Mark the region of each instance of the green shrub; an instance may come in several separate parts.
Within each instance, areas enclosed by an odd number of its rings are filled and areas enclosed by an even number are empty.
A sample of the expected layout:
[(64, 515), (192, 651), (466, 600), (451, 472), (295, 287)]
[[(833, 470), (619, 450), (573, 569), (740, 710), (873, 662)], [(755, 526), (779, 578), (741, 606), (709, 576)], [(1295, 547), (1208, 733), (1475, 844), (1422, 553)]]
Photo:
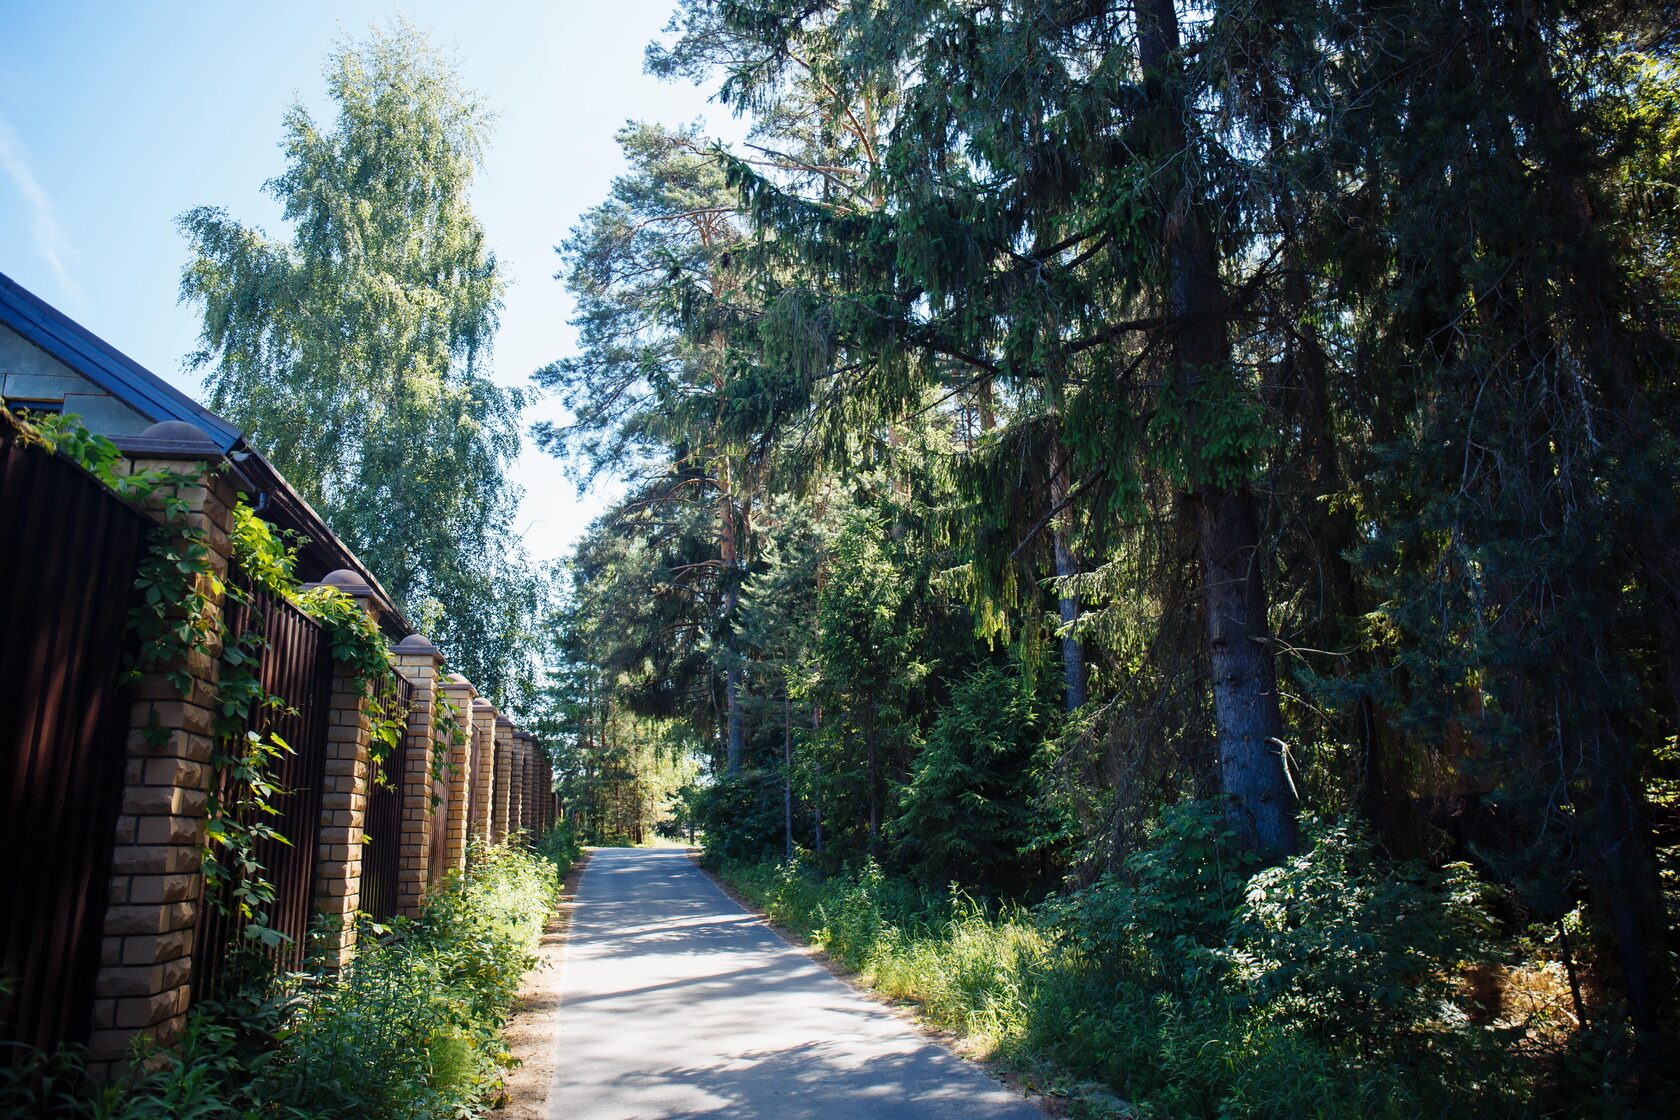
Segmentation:
[(914, 758), (909, 779), (901, 791), (899, 814), (890, 824), (900, 858), (921, 881), (937, 887), (956, 881), (969, 890), (1015, 896), (1041, 890), (1040, 878), (1049, 861), (1024, 859), (1021, 854), (1058, 829), (1060, 823), (1044, 806), (1040, 793), (1039, 755), (1050, 714), (1019, 669), (987, 665), (959, 680)]
[(992, 909), (957, 891), (940, 900), (884, 877), (875, 866), (823, 880), (802, 865), (723, 864), (723, 875), (778, 923), (808, 938), (890, 997), (917, 1001), (930, 1022), (973, 1039), (1005, 1061), (1071, 1082), (1100, 1081), (1145, 1115), (1183, 1117), (1375, 1117), (1528, 1115), (1533, 1078), (1516, 1064), (1509, 1036), (1473, 1022), (1458, 982), (1463, 963), (1490, 959), (1479, 889), (1465, 867), (1434, 873), (1381, 861), (1357, 827), (1309, 824), (1304, 853), (1267, 869), (1242, 856), (1221, 811), (1193, 802), (1164, 815), (1147, 847), (1127, 861), (1122, 874), (1034, 909)]
[(562, 820), (536, 840), (532, 850), (554, 865), (557, 875), (562, 879), (581, 856), (582, 848), (570, 821)]
[(748, 860), (762, 858), (763, 853), (782, 851), (783, 842), (782, 775), (771, 770), (749, 769), (704, 786), (689, 786), (682, 792), (687, 814), (702, 832), (701, 845), (708, 859)]
[(557, 895), (557, 874), (552, 863), (518, 847), (474, 849), (468, 871), (430, 898), (422, 918), (359, 956), (352, 967), (303, 989), (297, 1009), (279, 1034), (280, 1052), (274, 1075), (282, 1098), (324, 1115), (400, 1119), (463, 1115), (495, 1089), (506, 1052), (499, 1039), (523, 975), (532, 967), (543, 923)]
[(214, 1120), (251, 1117), (331, 1120), (437, 1120), (480, 1115), (497, 1094), (507, 1052), (500, 1039), (522, 977), (535, 962), (535, 946), (558, 894), (558, 870), (550, 858), (517, 847), (473, 847), (467, 870), (432, 895), (419, 919), (386, 928), (366, 923), (354, 962), (336, 973), (319, 968), (194, 1012), (186, 1036), (174, 1050), (141, 1053), (127, 1078), (105, 1089), (88, 1085), (78, 1052), (43, 1055), (0, 1079), (0, 1114), (58, 1120)]

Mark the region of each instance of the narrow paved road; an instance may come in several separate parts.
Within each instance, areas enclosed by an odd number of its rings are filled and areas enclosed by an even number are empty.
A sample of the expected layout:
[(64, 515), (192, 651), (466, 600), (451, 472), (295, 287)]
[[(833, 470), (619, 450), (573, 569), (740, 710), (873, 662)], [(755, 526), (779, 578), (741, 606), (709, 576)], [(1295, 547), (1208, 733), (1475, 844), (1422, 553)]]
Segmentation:
[(581, 879), (562, 982), (561, 1033), (558, 1073), (548, 1101), (552, 1120), (649, 1120), (684, 1117), (868, 1120), (1042, 1120), (1042, 1112), (835, 978), (726, 896), (678, 849), (606, 849), (594, 853)]

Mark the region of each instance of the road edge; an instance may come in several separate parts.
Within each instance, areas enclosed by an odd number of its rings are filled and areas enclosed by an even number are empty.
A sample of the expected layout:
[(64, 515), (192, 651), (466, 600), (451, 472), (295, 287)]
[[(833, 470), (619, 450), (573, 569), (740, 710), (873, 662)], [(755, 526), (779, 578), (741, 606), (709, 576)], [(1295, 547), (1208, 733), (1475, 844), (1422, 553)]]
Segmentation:
[(495, 1109), (497, 1120), (548, 1120), (550, 1094), (557, 1075), (560, 1056), (561, 1011), (566, 954), (579, 885), (592, 853), (586, 849), (568, 870), (562, 882), (561, 895), (548, 918), (536, 952), (537, 962), (526, 975), (516, 998), (514, 1011), (501, 1035), (513, 1058), (504, 1073), (502, 1101)]

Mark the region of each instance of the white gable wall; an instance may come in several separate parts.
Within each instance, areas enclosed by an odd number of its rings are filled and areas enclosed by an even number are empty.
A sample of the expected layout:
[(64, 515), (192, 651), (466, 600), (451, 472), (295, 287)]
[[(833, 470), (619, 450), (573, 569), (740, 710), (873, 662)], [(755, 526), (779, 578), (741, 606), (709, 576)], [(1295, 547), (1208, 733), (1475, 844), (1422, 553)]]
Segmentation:
[(108, 437), (136, 435), (152, 423), (107, 392), (6, 326), (0, 324), (0, 393), (9, 405), (34, 401), (62, 403), (64, 413), (78, 415), (90, 430)]

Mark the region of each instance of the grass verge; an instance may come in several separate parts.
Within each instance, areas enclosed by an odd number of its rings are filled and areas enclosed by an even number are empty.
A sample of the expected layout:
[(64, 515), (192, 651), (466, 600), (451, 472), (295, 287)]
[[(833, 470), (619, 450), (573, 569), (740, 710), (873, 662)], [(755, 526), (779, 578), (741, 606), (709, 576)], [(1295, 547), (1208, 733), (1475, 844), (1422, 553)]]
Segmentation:
[(965, 1046), (1067, 1099), (1073, 1116), (1246, 1117), (1493, 1117), (1638, 1114), (1617, 1071), (1617, 1044), (1582, 1032), (1549, 1046), (1544, 1022), (1504, 1020), (1481, 1009), (1464, 977), (1496, 950), (1479, 924), (1478, 886), (1460, 869), (1437, 874), (1388, 867), (1372, 858), (1359, 834), (1320, 828), (1309, 849), (1281, 866), (1256, 870), (1226, 857), (1209, 822), (1187, 818), (1128, 867), (1128, 880), (1111, 879), (1032, 908), (987, 906), (958, 892), (940, 896), (883, 875), (876, 867), (823, 876), (806, 865), (717, 861), (708, 864), (735, 892), (887, 998), (914, 1002), (928, 1025), (961, 1036)]

